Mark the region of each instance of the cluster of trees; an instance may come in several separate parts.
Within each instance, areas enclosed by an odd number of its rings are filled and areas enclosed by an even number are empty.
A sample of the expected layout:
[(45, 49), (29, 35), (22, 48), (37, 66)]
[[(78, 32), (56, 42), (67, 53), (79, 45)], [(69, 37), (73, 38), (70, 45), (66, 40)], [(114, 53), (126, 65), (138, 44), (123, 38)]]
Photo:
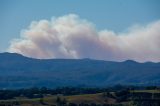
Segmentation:
[(131, 97), (130, 95), (132, 102), (133, 100), (133, 104), (136, 106), (160, 106), (160, 93), (156, 92), (158, 93), (144, 92), (135, 92), (131, 93)]
[(102, 96), (103, 94), (103, 97), (107, 97), (115, 99), (117, 102), (121, 102), (128, 101), (131, 95), (130, 90), (129, 89), (125, 89), (123, 90), (117, 91), (113, 93), (114, 92), (103, 92)]
[(18, 97), (22, 96), (30, 98), (42, 98), (43, 96), (44, 95), (49, 94), (54, 95), (59, 94), (66, 95), (70, 95), (85, 94), (93, 94), (103, 92), (107, 90), (106, 88), (87, 88), (71, 87), (65, 87), (53, 89), (49, 89), (45, 87), (39, 88), (35, 87), (33, 88), (26, 89), (10, 90), (0, 90), (0, 100), (7, 99), (13, 99), (14, 97)]
[[(87, 94), (92, 94), (106, 92), (116, 92), (117, 97), (119, 97), (120, 94), (121, 96), (121, 98), (126, 98), (128, 97), (129, 90), (138, 89), (156, 89), (158, 88), (154, 86), (146, 87), (129, 86), (116, 85), (116, 86), (104, 88), (97, 88), (81, 87), (64, 87), (53, 89), (45, 88), (47, 87), (37, 88), (37, 87), (25, 89), (9, 90), (0, 90), (0, 100), (9, 99), (13, 99), (14, 97), (18, 97), (22, 96), (30, 98), (42, 98), (44, 95), (48, 94), (53, 95), (61, 94), (65, 96), (66, 95), (70, 95)], [(108, 94), (108, 96), (112, 96), (110, 95)], [(122, 96), (123, 94), (123, 97)]]

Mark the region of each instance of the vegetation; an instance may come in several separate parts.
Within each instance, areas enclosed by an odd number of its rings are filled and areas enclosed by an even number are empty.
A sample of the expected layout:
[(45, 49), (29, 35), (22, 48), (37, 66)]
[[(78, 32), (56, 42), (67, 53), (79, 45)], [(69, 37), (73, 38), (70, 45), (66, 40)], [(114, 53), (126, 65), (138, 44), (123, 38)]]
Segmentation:
[(103, 88), (92, 88), (66, 87), (54, 89), (49, 89), (44, 87), (40, 88), (36, 88), (13, 90), (0, 90), (0, 106), (160, 106), (160, 91), (158, 87), (150, 89), (146, 87), (123, 86), (122, 86), (118, 85), (118, 86)]

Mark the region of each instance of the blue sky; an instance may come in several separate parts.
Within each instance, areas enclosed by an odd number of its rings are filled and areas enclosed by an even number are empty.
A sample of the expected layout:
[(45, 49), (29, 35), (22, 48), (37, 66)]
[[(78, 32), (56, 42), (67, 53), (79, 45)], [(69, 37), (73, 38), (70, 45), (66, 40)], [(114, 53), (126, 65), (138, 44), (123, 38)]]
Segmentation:
[(0, 0), (0, 52), (1, 52), (5, 51), (8, 47), (11, 40), (15, 38), (19, 38), (21, 30), (25, 29), (29, 26), (32, 21), (37, 20), (46, 19), (50, 20), (53, 16), (57, 17), (72, 13), (79, 15), (82, 18), (86, 19), (91, 22), (94, 23), (98, 30), (105, 29), (114, 30), (112, 31), (118, 32), (122, 32), (127, 28), (135, 24), (139, 24), (144, 25), (149, 23), (160, 19), (160, 0)]

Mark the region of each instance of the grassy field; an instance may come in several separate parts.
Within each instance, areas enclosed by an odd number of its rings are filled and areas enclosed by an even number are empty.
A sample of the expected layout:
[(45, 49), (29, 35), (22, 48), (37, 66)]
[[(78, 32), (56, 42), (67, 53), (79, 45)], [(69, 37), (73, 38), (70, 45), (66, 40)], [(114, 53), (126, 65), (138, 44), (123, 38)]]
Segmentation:
[(134, 90), (130, 92), (141, 92), (154, 93), (160, 93), (160, 90)]
[(70, 102), (75, 103), (79, 103), (77, 104), (82, 103), (86, 103), (90, 104), (91, 103), (102, 104), (109, 103), (107, 104), (112, 104), (116, 102), (115, 99), (106, 97), (103, 97), (102, 93), (97, 93), (99, 94), (88, 94), (82, 95), (68, 96), (65, 98)]
[(73, 103), (78, 104), (83, 103), (92, 104), (90, 103), (101, 104), (115, 104), (116, 102), (116, 100), (112, 98), (107, 97), (103, 97), (102, 93), (99, 93), (95, 94), (86, 94), (80, 95), (64, 96), (60, 95), (46, 96), (42, 99), (40, 98), (30, 99), (20, 98), (20, 97), (15, 99), (7, 100), (0, 100), (0, 104), (15, 104), (15, 102), (17, 102), (21, 105), (19, 106), (48, 106), (57, 105), (57, 100), (58, 96), (61, 100), (65, 100), (64, 99), (68, 102), (66, 103)]

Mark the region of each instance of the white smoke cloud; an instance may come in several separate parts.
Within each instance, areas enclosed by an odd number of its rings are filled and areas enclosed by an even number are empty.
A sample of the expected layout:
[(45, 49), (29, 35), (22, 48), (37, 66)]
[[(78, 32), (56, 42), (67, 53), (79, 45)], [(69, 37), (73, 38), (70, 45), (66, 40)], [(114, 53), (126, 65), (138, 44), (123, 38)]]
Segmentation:
[(119, 61), (130, 59), (142, 62), (147, 61), (153, 61), (155, 62), (160, 61), (160, 21), (153, 22), (145, 26), (138, 26), (130, 28), (128, 32), (122, 33), (115, 33), (114, 31), (104, 30), (98, 31), (92, 23), (84, 19), (80, 19), (77, 15), (73, 14), (69, 14), (61, 17), (52, 19), (51, 21), (45, 20), (36, 21), (32, 22), (28, 29), (23, 30), (19, 39), (14, 39), (11, 43), (9, 48), (9, 52), (14, 52), (22, 54), (29, 57), (38, 58), (46, 58), (44, 59), (53, 58), (89, 58), (106, 60)]

